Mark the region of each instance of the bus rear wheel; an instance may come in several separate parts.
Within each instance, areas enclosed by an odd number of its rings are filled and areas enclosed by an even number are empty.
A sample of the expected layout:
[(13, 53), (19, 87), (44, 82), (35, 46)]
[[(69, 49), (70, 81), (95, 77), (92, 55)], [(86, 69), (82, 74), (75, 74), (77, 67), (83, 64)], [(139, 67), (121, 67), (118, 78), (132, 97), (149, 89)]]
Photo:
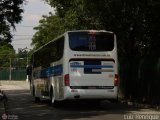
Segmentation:
[(35, 90), (34, 86), (33, 88), (33, 92), (32, 90), (33, 94), (33, 95), (35, 102), (36, 103), (40, 102), (40, 98), (38, 97), (36, 97)]
[(35, 103), (36, 103), (40, 102), (40, 98), (39, 97), (35, 97)]

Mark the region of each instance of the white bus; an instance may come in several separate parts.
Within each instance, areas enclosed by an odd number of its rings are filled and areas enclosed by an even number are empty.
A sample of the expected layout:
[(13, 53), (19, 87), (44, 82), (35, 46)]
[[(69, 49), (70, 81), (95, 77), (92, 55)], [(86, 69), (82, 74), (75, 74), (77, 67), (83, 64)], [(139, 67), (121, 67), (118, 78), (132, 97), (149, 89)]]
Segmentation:
[(37, 102), (42, 98), (49, 99), (54, 106), (57, 102), (65, 100), (76, 99), (87, 99), (91, 100), (96, 99), (100, 100), (105, 99), (111, 99), (116, 100), (118, 93), (118, 84), (119, 80), (118, 77), (118, 73), (117, 48), (116, 35), (112, 32), (101, 30), (79, 30), (75, 31), (70, 31), (66, 32), (62, 35), (43, 46), (34, 52), (32, 56), (32, 63), (33, 69), (32, 67), (31, 87), (31, 91)]

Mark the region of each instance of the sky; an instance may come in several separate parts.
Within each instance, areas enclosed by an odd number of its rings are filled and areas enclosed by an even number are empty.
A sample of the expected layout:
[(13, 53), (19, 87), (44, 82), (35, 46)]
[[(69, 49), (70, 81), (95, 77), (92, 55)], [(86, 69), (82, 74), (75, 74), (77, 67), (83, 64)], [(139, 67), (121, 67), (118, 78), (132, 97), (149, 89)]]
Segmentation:
[(34, 48), (31, 45), (31, 41), (32, 37), (35, 33), (36, 32), (33, 28), (39, 25), (39, 20), (42, 19), (42, 15), (48, 15), (49, 12), (53, 12), (53, 8), (52, 8), (46, 3), (42, 0), (27, 0), (27, 2), (24, 6), (23, 4), (24, 14), (23, 12), (22, 17), (23, 17), (21, 23), (17, 24), (16, 27), (16, 31), (12, 31), (13, 37), (13, 39), (12, 44), (17, 53), (18, 51), (18, 49), (23, 49), (27, 47), (26, 51), (27, 50)]

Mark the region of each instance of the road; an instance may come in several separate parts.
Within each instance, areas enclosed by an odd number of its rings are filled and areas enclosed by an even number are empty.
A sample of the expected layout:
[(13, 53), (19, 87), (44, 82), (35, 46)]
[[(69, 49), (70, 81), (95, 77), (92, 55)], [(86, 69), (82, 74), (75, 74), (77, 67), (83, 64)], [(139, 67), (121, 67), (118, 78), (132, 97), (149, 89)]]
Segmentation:
[[(10, 120), (62, 120), (152, 120), (160, 120), (160, 112), (149, 108), (145, 109), (141, 108), (137, 108), (123, 104), (119, 103), (115, 104), (104, 101), (100, 105), (88, 104), (76, 102), (66, 102), (58, 108), (51, 107), (48, 101), (44, 100), (38, 103), (35, 103), (33, 98), (30, 94), (28, 84), (24, 83), (23, 84), (1, 85), (0, 88), (4, 90), (8, 97), (7, 112), (8, 116)], [(0, 111), (0, 114), (2, 114), (2, 111)]]

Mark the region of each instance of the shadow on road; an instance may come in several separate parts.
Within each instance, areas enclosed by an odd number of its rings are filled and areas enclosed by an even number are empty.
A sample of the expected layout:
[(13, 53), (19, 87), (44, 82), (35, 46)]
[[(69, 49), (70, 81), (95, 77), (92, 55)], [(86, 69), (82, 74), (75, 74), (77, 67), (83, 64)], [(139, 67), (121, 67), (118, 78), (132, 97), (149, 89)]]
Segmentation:
[(8, 95), (8, 97), (7, 114), (11, 115), (15, 115), (18, 116), (18, 120), (37, 120), (35, 119), (42, 120), (55, 120), (74, 119), (90, 119), (93, 117), (101, 116), (108, 117), (113, 115), (117, 116), (116, 115), (120, 117), (119, 120), (123, 119), (123, 115), (126, 114), (130, 113), (132, 111), (139, 111), (140, 109), (141, 108), (136, 108), (132, 106), (125, 105), (120, 103), (115, 104), (104, 101), (100, 105), (90, 104), (91, 103), (86, 104), (82, 102), (76, 102), (72, 101), (68, 102), (63, 102), (61, 106), (59, 108), (55, 108), (50, 105), (48, 101), (44, 100), (38, 103), (34, 103), (34, 99), (33, 98), (30, 94), (30, 91), (28, 90), (17, 90), (11, 91), (13, 90), (9, 90), (4, 92)]

